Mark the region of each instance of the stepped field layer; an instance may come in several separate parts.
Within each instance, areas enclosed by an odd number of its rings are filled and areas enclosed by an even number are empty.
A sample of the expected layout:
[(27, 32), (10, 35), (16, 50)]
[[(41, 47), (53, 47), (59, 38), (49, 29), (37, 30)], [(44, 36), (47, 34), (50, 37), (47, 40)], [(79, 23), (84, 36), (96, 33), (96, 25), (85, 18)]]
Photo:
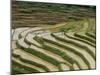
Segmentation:
[(28, 27), (31, 26), (29, 27), (40, 26), (53, 26), (53, 25), (65, 22), (74, 21), (83, 20), (85, 18), (94, 18), (96, 16), (95, 9), (96, 11), (96, 7), (94, 6), (87, 6), (83, 5), (85, 6), (77, 5), (66, 4), (50, 3), (35, 2), (19, 1), (13, 1), (12, 4), (12, 28), (24, 27)]
[(66, 22), (52, 26), (43, 27), (39, 26), (35, 27), (24, 27), (12, 29), (12, 74), (19, 74), (34, 73), (45, 72), (64, 71), (84, 70), (91, 69), (95, 69), (96, 67), (95, 62), (96, 64), (96, 49), (95, 51), (96, 45), (96, 38), (95, 23), (95, 19), (91, 18), (91, 19), (76, 21), (70, 22)]

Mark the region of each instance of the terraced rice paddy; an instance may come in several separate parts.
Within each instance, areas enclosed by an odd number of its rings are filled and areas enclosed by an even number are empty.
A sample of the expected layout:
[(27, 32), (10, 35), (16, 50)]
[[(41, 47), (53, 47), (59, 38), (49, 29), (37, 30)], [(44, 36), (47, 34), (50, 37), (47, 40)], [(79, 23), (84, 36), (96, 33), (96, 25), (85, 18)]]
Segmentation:
[(95, 10), (95, 6), (89, 6), (73, 5), (65, 4), (47, 3), (37, 2), (33, 2), (17, 1), (13, 1), (12, 4), (13, 2), (12, 7), (12, 28), (24, 27), (28, 27), (31, 26), (29, 27), (40, 26), (45, 26), (49, 25), (53, 26), (53, 25), (65, 22), (74, 21), (83, 20), (85, 18), (94, 18), (96, 15)]
[(12, 9), (13, 7), (12, 16), (12, 63), (12, 75), (21, 74), (34, 73), (62, 71), (67, 71), (86, 70), (91, 70), (96, 68), (96, 33), (95, 10), (95, 6), (77, 6), (62, 4), (63, 5), (57, 4), (44, 3), (32, 2), (28, 2), (14, 1), (13, 4)]
[[(28, 27), (13, 29), (12, 42), (12, 59), (13, 65), (12, 67), (15, 73), (28, 73), (45, 72), (59, 71), (76, 70), (82, 70), (91, 69), (95, 69), (95, 63), (96, 57), (95, 52), (96, 42), (95, 38), (96, 38), (95, 34), (95, 30), (93, 27), (94, 24), (95, 26), (95, 22), (92, 20), (89, 21), (93, 22), (91, 26), (92, 26), (91, 29), (87, 27), (90, 27), (89, 22), (82, 21), (76, 22), (74, 22), (74, 24), (77, 28), (81, 28), (80, 29), (76, 29), (76, 28), (70, 30), (66, 32), (58, 31), (57, 30), (59, 30), (64, 27), (67, 25), (68, 29), (71, 25), (72, 28), (71, 24), (73, 25), (73, 23), (72, 22), (66, 23), (65, 22), (63, 27), (62, 23), (60, 27), (60, 24), (53, 27), (36, 27), (32, 28)], [(55, 28), (56, 30), (57, 31), (53, 31)]]

